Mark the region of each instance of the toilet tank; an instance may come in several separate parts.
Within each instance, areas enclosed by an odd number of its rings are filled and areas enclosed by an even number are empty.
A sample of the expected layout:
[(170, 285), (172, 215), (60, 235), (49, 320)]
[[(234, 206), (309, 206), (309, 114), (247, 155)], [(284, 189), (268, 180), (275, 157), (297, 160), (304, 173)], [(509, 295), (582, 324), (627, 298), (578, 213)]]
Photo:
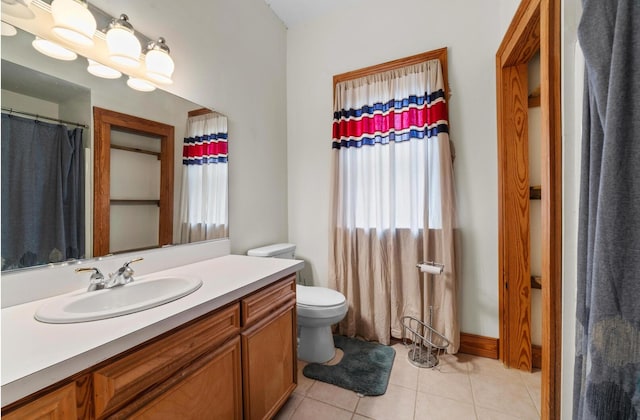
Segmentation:
[(265, 257), (270, 257), (288, 259), (294, 259), (296, 245), (288, 243), (281, 243), (277, 244), (274, 244), (252, 249), (251, 248), (246, 254), (250, 256)]

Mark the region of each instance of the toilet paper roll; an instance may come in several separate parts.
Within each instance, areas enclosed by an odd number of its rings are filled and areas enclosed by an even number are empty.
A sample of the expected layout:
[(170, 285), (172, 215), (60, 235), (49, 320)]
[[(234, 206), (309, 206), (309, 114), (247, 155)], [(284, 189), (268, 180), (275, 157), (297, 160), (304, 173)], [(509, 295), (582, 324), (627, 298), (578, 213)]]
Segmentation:
[(444, 266), (440, 265), (435, 265), (423, 263), (422, 264), (418, 264), (418, 266), (421, 272), (423, 272), (431, 274), (442, 274)]

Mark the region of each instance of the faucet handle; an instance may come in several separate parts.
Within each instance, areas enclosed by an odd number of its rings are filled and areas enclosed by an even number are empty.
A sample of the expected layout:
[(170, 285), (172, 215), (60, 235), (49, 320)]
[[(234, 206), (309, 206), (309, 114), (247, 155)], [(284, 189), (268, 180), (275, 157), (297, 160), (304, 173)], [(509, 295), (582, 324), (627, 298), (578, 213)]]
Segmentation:
[(140, 257), (135, 259), (125, 262), (119, 271), (123, 278), (125, 283), (128, 283), (134, 280), (131, 278), (133, 277), (134, 271), (129, 265), (135, 262), (143, 261), (144, 257)]
[(144, 260), (144, 258), (143, 257), (140, 257), (133, 259), (124, 263), (123, 265), (124, 267), (128, 267), (130, 264)]
[(93, 272), (90, 278), (90, 284), (88, 290), (89, 291), (99, 290), (104, 288), (105, 284), (104, 276), (98, 268), (94, 267), (86, 267), (84, 268), (78, 268), (74, 271), (77, 273), (84, 272), (93, 271)]

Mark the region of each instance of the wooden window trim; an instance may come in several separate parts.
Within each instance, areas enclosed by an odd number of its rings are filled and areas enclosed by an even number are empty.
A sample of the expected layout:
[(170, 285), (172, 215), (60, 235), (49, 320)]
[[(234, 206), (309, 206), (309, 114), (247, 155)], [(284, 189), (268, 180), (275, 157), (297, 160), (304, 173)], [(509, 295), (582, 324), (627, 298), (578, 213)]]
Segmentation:
[(447, 56), (447, 47), (442, 48), (383, 63), (336, 75), (333, 76), (333, 91), (335, 100), (335, 89), (337, 84), (344, 81), (352, 80), (364, 77), (421, 63), (431, 60), (436, 59), (440, 61), (442, 67), (443, 75), (445, 97), (449, 99), (448, 71)]

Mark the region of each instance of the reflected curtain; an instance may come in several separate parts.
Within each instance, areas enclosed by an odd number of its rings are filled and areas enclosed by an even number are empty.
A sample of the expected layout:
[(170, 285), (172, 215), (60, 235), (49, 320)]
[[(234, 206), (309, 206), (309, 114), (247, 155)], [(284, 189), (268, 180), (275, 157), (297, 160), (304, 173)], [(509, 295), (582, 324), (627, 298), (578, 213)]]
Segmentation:
[(578, 249), (578, 266), (576, 312), (576, 350), (573, 405), (573, 419), (640, 419), (640, 40), (640, 2), (633, 0), (606, 1), (584, 0), (578, 35), (585, 61), (585, 74)]
[[(348, 314), (338, 326), (340, 333), (350, 336), (358, 336), (388, 344), (391, 337), (402, 338), (402, 316), (412, 316), (426, 321), (428, 317), (428, 303), (433, 303), (435, 328), (450, 340), (449, 353), (457, 352), (459, 345), (453, 227), (455, 217), (452, 164), (442, 69), (439, 60), (432, 60), (424, 63), (338, 83), (335, 92), (332, 152), (332, 189), (329, 284), (344, 294), (349, 302)], [(444, 274), (430, 278), (420, 272), (415, 265), (422, 261), (435, 261), (445, 265)], [(432, 280), (433, 290), (427, 290), (427, 284)]]
[(2, 270), (64, 261), (70, 259), (85, 258), (84, 204), (84, 153), (82, 141), (83, 128), (68, 129), (63, 126), (2, 113), (2, 175)]
[(181, 199), (180, 234), (182, 243), (186, 243), (212, 239), (228, 237), (228, 160), (227, 117), (215, 113), (189, 117), (187, 123), (187, 133), (184, 140), (183, 153), (183, 177)]

